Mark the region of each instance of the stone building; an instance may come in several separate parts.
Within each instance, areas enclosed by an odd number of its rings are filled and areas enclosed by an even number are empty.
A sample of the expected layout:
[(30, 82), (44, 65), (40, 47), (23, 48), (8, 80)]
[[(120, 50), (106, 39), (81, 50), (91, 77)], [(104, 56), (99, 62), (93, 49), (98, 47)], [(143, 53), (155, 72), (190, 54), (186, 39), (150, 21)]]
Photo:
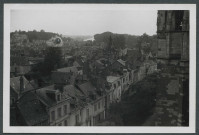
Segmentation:
[(158, 49), (157, 59), (158, 61), (158, 68), (161, 72), (160, 71), (158, 86), (159, 84), (159, 90), (157, 93), (157, 110), (158, 119), (155, 125), (159, 125), (168, 126), (166, 125), (175, 126), (181, 126), (183, 125), (188, 126), (189, 122), (189, 11), (185, 10), (158, 10), (157, 27)]
[(157, 29), (158, 41), (158, 59), (159, 61), (162, 60), (165, 62), (170, 62), (171, 64), (171, 60), (183, 61), (189, 61), (189, 11), (183, 11), (179, 10), (175, 11), (168, 10), (170, 11), (158, 11)]
[(107, 76), (107, 82), (110, 83), (111, 86), (110, 91), (111, 91), (110, 94), (110, 101), (113, 102), (117, 102), (121, 101), (122, 86), (122, 82), (120, 77), (118, 76)]

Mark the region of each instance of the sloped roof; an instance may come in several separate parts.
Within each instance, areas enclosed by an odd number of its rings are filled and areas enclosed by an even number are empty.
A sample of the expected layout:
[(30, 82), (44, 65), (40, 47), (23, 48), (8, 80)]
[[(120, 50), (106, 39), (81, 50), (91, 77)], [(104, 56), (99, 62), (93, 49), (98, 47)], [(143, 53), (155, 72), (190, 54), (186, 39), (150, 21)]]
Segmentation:
[(125, 61), (121, 60), (123, 59), (118, 59), (117, 61), (124, 66), (125, 66)]
[(69, 59), (73, 58), (73, 56), (69, 56), (69, 55), (65, 57), (65, 59)]
[(107, 76), (107, 82), (112, 83), (119, 79), (121, 77), (113, 76)]
[(145, 60), (144, 63), (152, 65), (157, 64), (155, 61), (151, 60)]
[(77, 75), (75, 79), (77, 80), (81, 80), (85, 81), (89, 79), (88, 78), (87, 75), (83, 74), (85, 75)]
[(91, 94), (96, 94), (96, 88), (89, 82), (88, 82), (78, 85), (79, 87), (86, 96), (89, 96)]
[(76, 67), (78, 71), (82, 70), (84, 68), (80, 67)]
[(76, 59), (75, 61), (79, 66), (83, 66), (84, 64), (81, 58)]
[(10, 68), (10, 72), (15, 72), (15, 67), (17, 71), (17, 73), (24, 74), (25, 74), (31, 71), (31, 70), (30, 66), (11, 66)]
[(65, 72), (53, 71), (51, 75), (51, 77), (54, 83), (67, 83), (67, 82), (71, 77), (72, 73), (68, 72)]
[[(19, 93), (20, 89), (20, 76), (16, 77), (10, 78), (10, 87), (17, 93)], [(30, 82), (23, 76), (22, 76), (24, 84), (24, 91), (33, 90), (34, 89)]]
[(82, 92), (81, 92), (76, 88), (72, 85), (67, 85), (64, 87), (63, 94), (65, 95), (69, 95), (71, 97), (78, 97), (76, 98), (84, 96)]
[(126, 48), (122, 50), (121, 49), (122, 54), (126, 55), (128, 51), (129, 50), (133, 50), (130, 48)]
[(36, 57), (28, 57), (29, 64), (32, 65), (37, 64), (44, 61), (44, 58)]
[(31, 91), (32, 92), (28, 92), (21, 97), (17, 106), (18, 106), (19, 109), (22, 116), (28, 125), (35, 125), (47, 120), (48, 120), (48, 114), (44, 107), (37, 97), (35, 93)]
[[(107, 59), (106, 58), (100, 58), (100, 59), (96, 60), (96, 62), (97, 62), (102, 65), (106, 64), (104, 62), (106, 62), (107, 63)], [(104, 61), (104, 62), (103, 62)]]
[(138, 57), (141, 53), (138, 51), (140, 50), (132, 49), (131, 50), (127, 50), (127, 55), (132, 56), (137, 56)]
[(29, 65), (28, 58), (24, 56), (11, 56), (10, 59), (10, 65), (15, 65), (13, 64), (20, 65), (22, 66), (23, 65)]
[(47, 94), (49, 90), (50, 92), (50, 90), (57, 91), (54, 89), (54, 85), (52, 85), (42, 88), (36, 90), (36, 94), (41, 101), (47, 106), (49, 107), (55, 104), (56, 103), (55, 99), (50, 98)]
[(77, 72), (78, 70), (76, 66), (71, 66), (73, 67), (68, 67), (57, 69), (57, 71), (62, 72)]

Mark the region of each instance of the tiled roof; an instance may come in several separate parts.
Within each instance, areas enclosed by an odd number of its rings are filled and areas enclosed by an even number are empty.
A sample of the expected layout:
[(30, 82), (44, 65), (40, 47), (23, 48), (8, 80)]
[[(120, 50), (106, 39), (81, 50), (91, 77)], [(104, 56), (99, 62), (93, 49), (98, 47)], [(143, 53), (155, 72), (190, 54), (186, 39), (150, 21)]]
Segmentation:
[(54, 85), (52, 85), (42, 88), (36, 90), (36, 94), (41, 101), (46, 105), (50, 107), (51, 106), (55, 104), (56, 103), (55, 99), (52, 98), (47, 95), (47, 94), (49, 90), (56, 91), (54, 88)]
[(87, 81), (88, 79), (87, 75), (77, 75), (75, 79), (78, 80), (80, 80)]
[(113, 76), (107, 76), (107, 82), (112, 83), (119, 79), (121, 77)]
[(125, 66), (125, 61), (121, 60), (123, 59), (118, 59), (117, 61), (124, 66)]
[(67, 85), (65, 86), (64, 87), (63, 94), (65, 95), (69, 95), (70, 97), (74, 97), (78, 98), (79, 97), (83, 97), (84, 96), (82, 92), (81, 92), (76, 88), (72, 85)]
[(72, 73), (68, 72), (62, 73), (64, 72), (53, 71), (51, 75), (51, 77), (54, 83), (67, 83), (67, 81), (71, 79), (71, 77)]
[(28, 92), (21, 97), (18, 103), (18, 105), (17, 105), (22, 116), (28, 125), (35, 125), (47, 120), (48, 120), (48, 114), (43, 106), (37, 97), (35, 93), (31, 91), (32, 92)]
[(11, 56), (10, 59), (10, 65), (14, 65), (14, 64), (23, 66), (21, 65), (25, 66), (23, 65), (29, 65), (29, 63), (27, 57), (23, 56)]
[(37, 64), (44, 61), (44, 58), (36, 57), (28, 57), (29, 64), (32, 65), (33, 64)]
[(102, 65), (105, 65), (103, 64), (107, 63), (107, 59), (105, 58), (101, 58), (95, 61)]
[(89, 96), (91, 94), (96, 94), (96, 88), (89, 82), (88, 82), (78, 85), (79, 87), (86, 96)]
[[(19, 93), (20, 89), (20, 77), (21, 76), (17, 77), (10, 78), (10, 87), (17, 93)], [(34, 89), (30, 82), (23, 76), (22, 76), (24, 84), (24, 91), (33, 90)]]
[(80, 59), (82, 58), (79, 58), (74, 61), (80, 66), (83, 66), (84, 64), (82, 60)]
[(62, 72), (73, 72), (73, 73), (78, 71), (77, 67), (75, 66), (71, 66), (73, 67), (68, 67), (57, 69), (57, 71)]
[(17, 72), (19, 74), (25, 74), (31, 71), (31, 70), (30, 66), (11, 66), (10, 68), (10, 72), (15, 72), (15, 67)]

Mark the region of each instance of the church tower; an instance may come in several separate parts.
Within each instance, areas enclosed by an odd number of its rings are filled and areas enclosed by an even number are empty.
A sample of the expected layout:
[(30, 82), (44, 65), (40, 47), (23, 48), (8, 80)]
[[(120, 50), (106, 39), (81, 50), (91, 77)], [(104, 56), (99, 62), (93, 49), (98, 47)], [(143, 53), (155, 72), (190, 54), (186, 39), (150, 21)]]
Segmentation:
[(159, 10), (158, 13), (157, 23), (158, 53), (157, 57), (158, 65), (158, 69), (161, 71), (159, 76), (160, 80), (159, 79), (160, 83), (164, 83), (164, 87), (160, 85), (160, 91), (157, 96), (157, 105), (160, 110), (163, 110), (163, 114), (158, 114), (161, 120), (157, 121), (156, 125), (170, 125), (179, 126), (183, 125), (188, 126), (189, 122), (189, 10)]

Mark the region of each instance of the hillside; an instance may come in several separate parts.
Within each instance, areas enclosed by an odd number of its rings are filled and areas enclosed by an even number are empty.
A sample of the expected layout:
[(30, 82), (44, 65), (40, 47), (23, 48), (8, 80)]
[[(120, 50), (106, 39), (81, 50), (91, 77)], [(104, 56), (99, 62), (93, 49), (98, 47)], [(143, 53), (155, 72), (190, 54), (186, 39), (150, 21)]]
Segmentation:
[(94, 35), (94, 38), (95, 42), (99, 43), (103, 43), (108, 44), (110, 43), (110, 38), (111, 36), (112, 43), (115, 48), (122, 49), (128, 47), (126, 48), (143, 49), (145, 51), (153, 52), (151, 53), (156, 53), (157, 51), (157, 39), (156, 35), (150, 36), (144, 33), (143, 35), (139, 36), (132, 35), (126, 34), (118, 34), (110, 32), (105, 32), (103, 33)]

